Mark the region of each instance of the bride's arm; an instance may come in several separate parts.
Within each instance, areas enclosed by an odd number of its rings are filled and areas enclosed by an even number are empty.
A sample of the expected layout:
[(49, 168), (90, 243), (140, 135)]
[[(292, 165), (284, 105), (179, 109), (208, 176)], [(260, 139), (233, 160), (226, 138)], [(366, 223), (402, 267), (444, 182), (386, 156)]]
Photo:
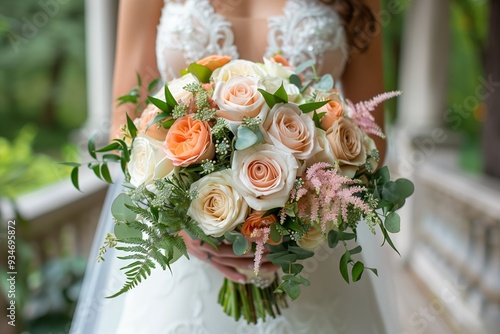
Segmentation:
[(136, 73), (140, 74), (143, 80), (143, 85), (147, 85), (152, 79), (159, 77), (156, 60), (155, 49), (157, 26), (159, 22), (163, 0), (149, 0), (145, 1), (129, 0), (120, 0), (119, 5), (116, 50), (113, 83), (113, 97), (112, 120), (110, 137), (114, 139), (119, 132), (121, 125), (125, 123), (127, 112), (131, 118), (135, 118), (133, 107), (129, 104), (118, 106), (115, 100), (120, 96), (127, 94), (131, 89), (137, 85)]
[[(350, 58), (347, 66), (342, 78), (342, 84), (346, 97), (355, 103), (363, 100), (367, 100), (384, 91), (383, 74), (382, 41), (382, 29), (379, 25), (372, 37), (372, 43), (366, 52), (360, 53), (354, 50), (350, 54)], [(380, 154), (380, 161), (383, 162), (386, 152), (386, 141), (377, 136), (373, 136)], [(384, 107), (382, 103), (375, 111), (374, 114), (377, 124), (384, 130)], [(376, 19), (379, 14), (381, 9), (380, 0), (365, 0), (364, 2), (371, 8)], [(369, 31), (364, 33), (370, 34)]]

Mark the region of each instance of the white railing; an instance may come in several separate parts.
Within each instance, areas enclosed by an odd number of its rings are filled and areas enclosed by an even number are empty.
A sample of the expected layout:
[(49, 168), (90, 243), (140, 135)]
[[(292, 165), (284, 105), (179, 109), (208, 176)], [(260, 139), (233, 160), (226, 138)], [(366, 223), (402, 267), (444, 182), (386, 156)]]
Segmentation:
[(415, 173), (416, 190), (413, 214), (414, 221), (413, 246), (407, 262), (421, 280), (436, 296), (434, 310), (442, 313), (446, 312), (457, 327), (462, 329), (464, 333), (495, 333), (500, 327), (500, 180), (486, 177), (468, 175), (458, 169), (456, 149), (437, 150)]

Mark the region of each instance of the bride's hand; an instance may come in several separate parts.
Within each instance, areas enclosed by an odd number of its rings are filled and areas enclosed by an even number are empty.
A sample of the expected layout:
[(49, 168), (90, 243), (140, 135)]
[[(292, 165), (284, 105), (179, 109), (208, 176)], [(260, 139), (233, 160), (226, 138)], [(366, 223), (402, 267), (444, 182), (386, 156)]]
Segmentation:
[[(254, 269), (254, 254), (250, 252), (241, 256), (235, 255), (232, 248), (232, 245), (224, 243), (220, 244), (217, 249), (206, 243), (202, 244), (200, 240), (194, 240), (182, 231), (180, 234), (183, 238), (186, 244), (189, 254), (194, 256), (208, 263), (220, 271), (224, 276), (233, 281), (240, 283), (246, 283), (248, 279), (246, 276), (237, 271), (238, 268), (248, 271)], [(267, 258), (263, 257), (260, 269), (261, 272), (274, 272), (280, 268), (271, 263)]]

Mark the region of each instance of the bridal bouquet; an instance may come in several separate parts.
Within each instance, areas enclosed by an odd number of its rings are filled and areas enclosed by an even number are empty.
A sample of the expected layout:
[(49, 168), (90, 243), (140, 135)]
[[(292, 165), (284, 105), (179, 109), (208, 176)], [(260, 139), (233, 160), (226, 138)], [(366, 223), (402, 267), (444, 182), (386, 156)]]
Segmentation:
[[(336, 90), (331, 76), (318, 77), (311, 61), (294, 68), (279, 56), (257, 63), (220, 56), (212, 56), (191, 64), (178, 79), (169, 82), (157, 94), (148, 97), (149, 104), (133, 122), (129, 117), (123, 128), (123, 137), (100, 149), (96, 149), (93, 139), (88, 142), (89, 153), (95, 160), (87, 164), (99, 178), (111, 182), (108, 163), (120, 163), (125, 179), (124, 192), (115, 199), (111, 209), (116, 222), (114, 235), (108, 235), (99, 255), (102, 260), (106, 248), (115, 247), (124, 252), (126, 283), (113, 297), (128, 291), (150, 275), (151, 269), (158, 265), (166, 269), (181, 256), (188, 256), (184, 239), (178, 234), (182, 231), (215, 247), (223, 242), (232, 244), (235, 255), (254, 252), (254, 268), (247, 273), (250, 284), (241, 284), (225, 279), (218, 299), (226, 313), (238, 320), (242, 315), (250, 324), (277, 314), (287, 305), (286, 294), (294, 301), (309, 282), (301, 273), (304, 268), (300, 261), (314, 255), (314, 251), (325, 244), (346, 248), (338, 266), (346, 282), (359, 280), (365, 270), (377, 271), (352, 258), (361, 251), (361, 246), (353, 247), (347, 241), (356, 239), (357, 224), (367, 224), (373, 233), (379, 228), (389, 246), (396, 250), (389, 235), (399, 231), (400, 218), (396, 212), (413, 192), (413, 184), (405, 179), (391, 180), (386, 166), (377, 170), (379, 158), (377, 149), (370, 135), (384, 136), (371, 114), (377, 104), (400, 94), (396, 92), (379, 95), (370, 101), (353, 104)], [(266, 276), (258, 271), (264, 256), (283, 270)], [(138, 87), (119, 101), (138, 103)], [(78, 188), (78, 163), (73, 163), (72, 181)]]

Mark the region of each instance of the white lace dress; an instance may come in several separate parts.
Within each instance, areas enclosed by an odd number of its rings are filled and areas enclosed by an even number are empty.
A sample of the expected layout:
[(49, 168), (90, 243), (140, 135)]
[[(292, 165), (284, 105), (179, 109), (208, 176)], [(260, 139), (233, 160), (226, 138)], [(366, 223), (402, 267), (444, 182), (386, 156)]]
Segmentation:
[[(379, 247), (380, 242), (361, 226), (360, 231), (360, 242), (364, 249), (364, 261), (367, 266), (378, 267), (381, 277), (366, 273), (360, 282), (348, 285), (340, 276), (338, 266), (342, 250), (325, 247), (317, 251), (314, 257), (304, 262), (304, 273), (310, 280), (311, 286), (303, 289), (299, 299), (289, 303), (290, 307), (284, 311), (282, 316), (256, 325), (248, 325), (242, 320), (237, 322), (223, 313), (221, 306), (217, 302), (217, 295), (223, 279), (220, 273), (209, 265), (195, 258), (188, 261), (183, 257), (172, 266), (173, 275), (168, 271), (156, 270), (136, 288), (114, 299), (103, 298), (121, 289), (124, 278), (119, 269), (124, 264), (116, 259), (117, 251), (111, 250), (106, 256), (106, 263), (89, 263), (75, 319), (71, 329), (72, 333), (121, 333), (142, 334), (157, 333), (216, 334), (273, 333), (399, 333), (399, 328), (390, 288), (390, 273)], [(288, 0), (282, 15), (268, 19), (267, 56), (279, 51), (295, 65), (309, 59), (314, 60), (319, 66), (319, 71), (332, 73), (338, 80), (348, 57), (344, 31), (338, 16), (331, 8), (318, 1)], [(157, 49), (158, 65), (164, 80), (171, 80), (188, 63), (211, 54), (226, 54), (238, 59), (238, 51), (235, 45), (231, 25), (223, 16), (216, 14), (209, 0), (167, 1), (164, 7), (160, 24), (158, 28)], [(106, 202), (93, 249), (95, 255), (106, 233), (112, 229), (113, 222), (106, 210), (111, 205)], [(120, 190), (115, 188), (107, 199), (115, 197)]]

